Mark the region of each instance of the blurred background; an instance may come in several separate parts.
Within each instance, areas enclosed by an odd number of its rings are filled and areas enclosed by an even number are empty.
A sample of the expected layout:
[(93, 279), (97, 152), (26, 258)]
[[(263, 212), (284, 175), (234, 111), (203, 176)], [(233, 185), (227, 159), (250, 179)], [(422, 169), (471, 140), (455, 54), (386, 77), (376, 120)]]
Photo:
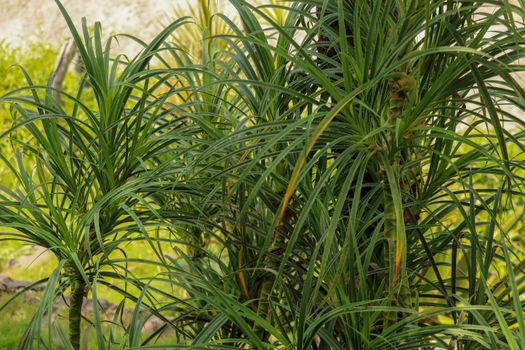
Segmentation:
[[(160, 29), (159, 20), (167, 20), (174, 10), (186, 9), (197, 6), (197, 0), (158, 0), (154, 1), (144, 0), (90, 0), (86, 1), (72, 0), (64, 0), (63, 4), (68, 10), (70, 15), (78, 26), (81, 22), (81, 18), (86, 17), (88, 22), (101, 21), (106, 32), (139, 34), (143, 39), (147, 39)], [(69, 34), (65, 23), (53, 0), (1, 0), (0, 5), (0, 40), (13, 45), (24, 45), (29, 40), (53, 41), (65, 39)]]

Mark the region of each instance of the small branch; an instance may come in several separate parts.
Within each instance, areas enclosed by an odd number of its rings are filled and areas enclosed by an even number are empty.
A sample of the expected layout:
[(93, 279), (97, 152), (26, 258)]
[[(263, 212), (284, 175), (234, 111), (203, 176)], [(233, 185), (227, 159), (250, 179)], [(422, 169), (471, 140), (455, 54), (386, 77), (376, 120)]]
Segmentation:
[(53, 98), (59, 105), (61, 101), (60, 95), (57, 90), (61, 89), (66, 74), (68, 70), (69, 66), (73, 59), (77, 50), (73, 40), (69, 39), (62, 47), (52, 75), (51, 87), (55, 90), (52, 91)]

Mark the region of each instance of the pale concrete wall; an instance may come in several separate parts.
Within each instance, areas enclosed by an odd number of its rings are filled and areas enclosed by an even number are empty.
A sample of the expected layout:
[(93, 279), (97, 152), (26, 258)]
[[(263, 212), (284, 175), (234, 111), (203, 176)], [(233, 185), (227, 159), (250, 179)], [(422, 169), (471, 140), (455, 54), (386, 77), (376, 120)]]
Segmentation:
[[(136, 35), (143, 40), (148, 41), (175, 17), (174, 7), (182, 8), (182, 12), (190, 14), (184, 8), (190, 6), (196, 7), (196, 0), (61, 0), (76, 25), (80, 26), (82, 17), (86, 17), (89, 26), (96, 21), (101, 21), (104, 35), (123, 33)], [(0, 41), (3, 40), (15, 46), (24, 46), (24, 42), (33, 41), (56, 43), (60, 46), (70, 35), (66, 24), (54, 0), (0, 0)], [(128, 40), (120, 38), (120, 48), (115, 47), (115, 51), (128, 54), (136, 52), (139, 47)]]

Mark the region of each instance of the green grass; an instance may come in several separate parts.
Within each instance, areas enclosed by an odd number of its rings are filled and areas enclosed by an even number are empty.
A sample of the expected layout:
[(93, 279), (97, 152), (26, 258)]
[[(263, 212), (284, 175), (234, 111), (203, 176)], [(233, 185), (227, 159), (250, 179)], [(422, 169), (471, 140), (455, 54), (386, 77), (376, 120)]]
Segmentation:
[[(36, 84), (46, 84), (49, 76), (54, 68), (60, 48), (58, 45), (41, 42), (25, 42), (23, 48), (10, 45), (4, 42), (0, 42), (0, 85), (0, 96), (25, 86), (27, 82), (20, 68), (21, 67), (29, 71)], [(4, 273), (5, 264), (10, 260), (16, 258), (21, 255), (28, 253), (28, 249), (19, 243), (15, 242), (3, 242), (0, 245), (0, 273)], [(0, 103), (0, 133), (4, 132), (10, 128), (14, 122), (14, 119), (10, 117), (10, 108), (8, 103)], [(13, 186), (15, 180), (13, 176), (6, 171), (5, 167), (0, 167), (0, 184), (4, 186)], [(12, 154), (16, 146), (11, 143), (8, 139), (4, 138), (0, 142), (0, 151), (3, 154)], [(63, 86), (68, 89), (75, 85), (76, 78), (74, 74), (68, 77)], [(29, 134), (18, 130), (18, 136), (23, 139), (29, 139)], [(26, 278), (31, 278), (36, 276), (26, 276)], [(23, 272), (20, 276), (24, 276)]]
[[(25, 330), (29, 324), (29, 322), (38, 304), (37, 300), (28, 303), (23, 297), (12, 304), (2, 312), (2, 316), (0, 318), (0, 349), (5, 350), (9, 350), (16, 349)], [(8, 297), (0, 295), (0, 305), (2, 305), (6, 302)], [(33, 297), (37, 298), (38, 294)]]
[[(33, 83), (37, 85), (46, 85), (56, 63), (60, 49), (60, 44), (56, 43), (52, 44), (44, 42), (34, 41), (36, 42), (25, 42), (23, 47), (17, 47), (4, 42), (0, 42), (0, 83), (0, 94), (3, 95), (11, 91), (22, 88), (28, 84), (22, 70), (23, 69), (30, 73)], [(2, 102), (0, 105), (0, 133), (7, 131), (15, 122), (8, 103)], [(69, 92), (73, 91), (78, 84), (80, 77), (75, 71), (67, 75), (63, 85), (64, 90)], [(12, 154), (18, 146), (5, 137), (0, 142), (0, 151), (3, 154)], [(5, 167), (0, 167), (0, 184), (10, 187), (14, 185), (14, 177), (6, 171)], [(30, 141), (30, 134), (23, 130), (17, 130), (13, 135), (23, 140)]]
[[(42, 296), (42, 292), (32, 292), (27, 295), (17, 300), (2, 311), (2, 317), (0, 317), (0, 350), (11, 350), (17, 348), (26, 328), (28, 327)], [(53, 322), (60, 322), (61, 327), (67, 327), (67, 309), (63, 306), (58, 309), (57, 316)], [(158, 344), (173, 344), (175, 339), (173, 335), (168, 334), (160, 337)], [(92, 350), (98, 349), (96, 340), (90, 336), (87, 349)], [(95, 332), (88, 322), (83, 321), (81, 326), (83, 330), (91, 329), (90, 334)], [(125, 322), (129, 322), (131, 315), (131, 310), (127, 310), (124, 317)], [(9, 296), (5, 295), (0, 297), (0, 305), (2, 305), (7, 301)], [(125, 335), (125, 331), (121, 330), (116, 333), (117, 340)], [(104, 323), (104, 331), (107, 333), (110, 327), (109, 323), (110, 319), (107, 319), (108, 323)], [(145, 331), (142, 336), (146, 337), (151, 334)], [(92, 320), (93, 316), (89, 314), (85, 316)], [(49, 338), (45, 341), (49, 345)]]

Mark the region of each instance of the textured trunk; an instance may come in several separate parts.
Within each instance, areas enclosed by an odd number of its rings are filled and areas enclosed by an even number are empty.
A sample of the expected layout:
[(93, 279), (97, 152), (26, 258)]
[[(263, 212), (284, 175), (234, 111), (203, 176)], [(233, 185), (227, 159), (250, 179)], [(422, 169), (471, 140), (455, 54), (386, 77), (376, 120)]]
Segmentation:
[(389, 270), (389, 277), (390, 286), (394, 287), (397, 282), (398, 276), (398, 265), (399, 263), (397, 257), (398, 244), (397, 239), (397, 228), (395, 206), (392, 196), (391, 190), (387, 178), (384, 181), (384, 201), (383, 205), (385, 222), (384, 223), (384, 234), (387, 241), (387, 255)]
[(66, 74), (70, 64), (73, 60), (74, 56), (77, 51), (74, 41), (71, 39), (64, 44), (62, 48), (54, 70), (52, 76), (51, 87), (56, 90), (52, 90), (52, 95), (56, 102), (60, 104), (61, 100), (60, 95), (57, 90), (60, 90), (65, 79)]
[[(410, 189), (405, 188), (401, 174), (401, 170), (404, 160), (411, 159), (410, 154), (402, 154), (400, 150), (395, 150), (393, 154), (386, 156), (385, 162), (390, 164), (382, 164), (391, 168), (390, 174), (391, 178), (384, 177), (383, 181), (384, 185), (384, 195), (385, 236), (389, 243), (388, 251), (390, 268), (390, 279), (391, 287), (395, 288), (400, 279), (402, 279), (401, 283), (405, 283), (404, 278), (405, 271), (404, 250), (407, 248), (403, 246), (406, 239), (404, 226), (405, 222), (403, 204), (403, 190), (410, 191)], [(416, 82), (413, 77), (405, 73), (399, 73), (397, 77), (391, 79), (389, 82), (390, 91), (389, 96), (389, 105), (385, 125), (389, 130), (387, 136), (387, 143), (384, 147), (385, 150), (389, 151), (398, 145), (398, 139), (396, 135), (396, 126), (399, 119), (403, 118), (403, 113), (408, 102), (410, 92), (416, 87)], [(397, 196), (394, 196), (393, 190), (397, 192)]]
[(72, 345), (75, 350), (79, 350), (80, 348), (81, 333), (80, 329), (82, 313), (82, 309), (83, 301), (85, 290), (86, 285), (83, 279), (80, 277), (73, 283), (71, 293), (70, 299), (69, 314), (69, 331), (70, 341)]
[[(257, 314), (265, 318), (269, 322), (271, 322), (271, 313), (269, 307), (269, 303), (268, 299), (272, 291), (273, 280), (267, 278), (262, 284), (260, 288), (259, 296), (259, 300), (257, 304), (257, 311), (256, 309)], [(266, 329), (257, 324), (254, 329), (255, 332), (261, 340), (266, 341), (268, 340), (269, 334)]]
[[(398, 252), (403, 250), (398, 235), (398, 224), (396, 214), (396, 204), (392, 195), (392, 192), (390, 180), (385, 176), (383, 180), (384, 200), (383, 199), (384, 222), (384, 234), (386, 241), (386, 253), (384, 257), (386, 265), (389, 267), (388, 281), (389, 285), (392, 290), (397, 289), (397, 285), (401, 268), (402, 261), (401, 260), (402, 256)], [(397, 322), (397, 312), (386, 312), (384, 315), (384, 326), (385, 328)], [(396, 306), (396, 298), (391, 298), (392, 306)]]

